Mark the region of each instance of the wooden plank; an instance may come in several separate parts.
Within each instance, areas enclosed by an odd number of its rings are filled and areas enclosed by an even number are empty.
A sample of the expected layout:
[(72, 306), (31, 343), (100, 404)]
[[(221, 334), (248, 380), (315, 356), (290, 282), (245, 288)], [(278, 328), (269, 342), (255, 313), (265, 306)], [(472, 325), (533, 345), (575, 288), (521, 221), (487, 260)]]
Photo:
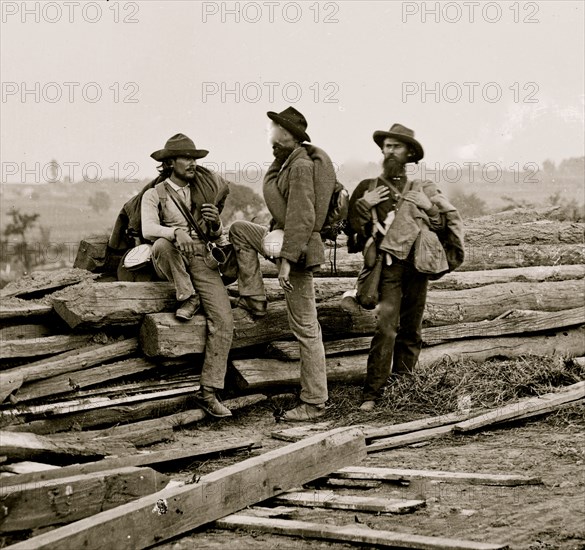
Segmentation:
[(366, 448), (368, 454), (375, 452), (397, 448), (441, 437), (452, 432), (453, 430), (453, 425), (447, 425), (428, 429), (421, 430), (411, 433), (379, 439), (370, 444)]
[(349, 488), (366, 489), (371, 489), (380, 487), (382, 485), (382, 481), (363, 479), (332, 478), (331, 478), (326, 481), (328, 486)]
[[(585, 355), (585, 327), (579, 327), (538, 336), (512, 336), (496, 338), (480, 338), (447, 343), (423, 349), (419, 358), (419, 363), (424, 366), (446, 359), (453, 361), (468, 359), (478, 361), (484, 361), (490, 358), (499, 356), (511, 358), (534, 355), (547, 356), (562, 356), (569, 357)], [(233, 366), (239, 374), (242, 386), (249, 390), (275, 386), (286, 386), (297, 385), (300, 381), (300, 367), (298, 363), (281, 361), (270, 359), (241, 359), (233, 361)], [(326, 359), (328, 379), (357, 383), (362, 382), (366, 372), (367, 354), (357, 354), (350, 356), (343, 356)]]
[(115, 470), (97, 472), (59, 479), (0, 488), (0, 495), (4, 512), (0, 518), (0, 532), (9, 532), (70, 523), (161, 490), (168, 482), (168, 477), (149, 468), (128, 467)]
[(63, 335), (55, 335), (35, 338), (12, 340), (0, 340), (0, 354), (3, 359), (16, 358), (29, 358), (46, 355), (53, 355), (75, 349), (81, 348), (90, 344), (94, 336), (93, 334), (67, 334)]
[(510, 420), (530, 414), (548, 412), (554, 410), (557, 406), (584, 398), (585, 396), (585, 380), (567, 387), (563, 391), (545, 394), (537, 397), (529, 398), (487, 412), (477, 417), (455, 424), (453, 429), (457, 432), (469, 432), (483, 427), (489, 425)]
[(414, 432), (425, 429), (433, 428), (445, 425), (457, 423), (479, 415), (485, 411), (476, 411), (468, 413), (462, 413), (461, 410), (443, 415), (425, 418), (398, 424), (380, 427), (371, 427), (365, 426), (363, 431), (367, 441), (402, 434)]
[(372, 513), (386, 513), (401, 514), (413, 512), (425, 506), (425, 500), (390, 499), (378, 497), (357, 496), (349, 495), (339, 495), (332, 491), (316, 490), (314, 491), (305, 491), (289, 492), (272, 499), (272, 502), (283, 505), (291, 505), (305, 507), (316, 507), (332, 509), (349, 510)]
[(153, 466), (155, 470), (162, 465), (178, 461), (186, 460), (195, 461), (205, 459), (220, 454), (228, 454), (236, 452), (261, 448), (261, 440), (249, 439), (226, 439), (222, 438), (222, 442), (215, 445), (205, 445), (201, 444), (158, 451), (143, 451), (120, 457), (107, 457), (95, 462), (90, 462), (60, 467), (50, 466), (54, 469), (35, 472), (22, 473), (9, 479), (0, 479), (0, 488), (16, 484), (23, 484), (79, 475), (134, 466)]
[(48, 315), (53, 311), (53, 307), (50, 305), (41, 304), (26, 302), (16, 302), (13, 300), (9, 303), (3, 303), (0, 307), (0, 318), (1, 320), (25, 317), (40, 317)]
[(20, 462), (16, 462), (9, 464), (5, 465), (1, 467), (2, 471), (5, 471), (20, 475), (22, 474), (35, 473), (44, 471), (49, 470), (62, 469), (58, 466), (38, 462), (28, 461), (24, 461)]
[[(372, 338), (371, 336), (350, 338), (323, 342), (326, 356), (328, 357), (369, 350)], [(299, 341), (273, 341), (268, 346), (263, 358), (271, 358), (289, 361), (298, 361), (300, 357)]]
[(328, 421), (329, 422), (323, 422), (311, 423), (307, 425), (299, 426), (271, 432), (271, 437), (275, 439), (292, 442), (295, 442), (307, 437), (324, 432), (332, 428), (332, 423)]
[(129, 396), (111, 399), (107, 397), (98, 397), (67, 401), (40, 405), (28, 406), (20, 406), (13, 408), (0, 411), (0, 416), (4, 419), (10, 419), (18, 416), (29, 415), (36, 415), (49, 414), (54, 416), (59, 415), (68, 414), (81, 411), (88, 411), (118, 405), (122, 405), (136, 402), (161, 399), (192, 393), (199, 389), (199, 384), (185, 387)]
[(0, 445), (4, 454), (12, 460), (25, 460), (39, 458), (61, 461), (71, 462), (78, 457), (96, 458), (119, 453), (124, 451), (131, 452), (135, 450), (133, 445), (120, 442), (116, 444), (104, 443), (97, 440), (78, 443), (68, 438), (54, 438), (26, 433), (0, 431)]
[(498, 474), (463, 472), (453, 472), (433, 470), (425, 470), (367, 467), (361, 467), (349, 466), (331, 474), (336, 478), (351, 480), (374, 480), (400, 482), (422, 479), (456, 483), (503, 486), (514, 486), (542, 484), (542, 480), (537, 477), (509, 474)]
[(134, 338), (124, 340), (107, 345), (94, 345), (63, 353), (57, 356), (32, 363), (19, 367), (0, 372), (0, 403), (14, 390), (14, 384), (20, 382), (19, 386), (26, 381), (31, 382), (87, 368), (99, 364), (108, 360), (112, 360), (127, 356), (137, 351), (138, 347), (138, 340)]
[(78, 390), (83, 388), (119, 378), (147, 371), (157, 367), (158, 365), (144, 358), (138, 357), (100, 366), (67, 373), (24, 385), (18, 391), (15, 396), (17, 401), (25, 401), (47, 396), (51, 396)]
[(365, 455), (365, 444), (363, 436), (359, 430), (354, 428), (340, 428), (237, 463), (202, 477), (198, 483), (163, 490), (142, 498), (134, 503), (129, 503), (43, 534), (13, 546), (11, 550), (21, 550), (33, 547), (37, 550), (60, 548), (119, 550), (144, 548), (164, 541), (231, 513), (269, 498), (322, 476), (329, 472), (360, 461)]
[(425, 536), (373, 529), (359, 526), (354, 523), (344, 526), (340, 526), (284, 519), (262, 518), (238, 514), (233, 514), (213, 523), (213, 527), (232, 530), (239, 529), (289, 536), (303, 537), (357, 544), (366, 544), (378, 548), (410, 548), (420, 550), (505, 550), (509, 548), (506, 544), (475, 542), (441, 537)]
[(0, 340), (18, 340), (38, 338), (53, 335), (59, 332), (52, 323), (51, 327), (47, 324), (20, 323), (16, 325), (5, 326), (0, 329)]

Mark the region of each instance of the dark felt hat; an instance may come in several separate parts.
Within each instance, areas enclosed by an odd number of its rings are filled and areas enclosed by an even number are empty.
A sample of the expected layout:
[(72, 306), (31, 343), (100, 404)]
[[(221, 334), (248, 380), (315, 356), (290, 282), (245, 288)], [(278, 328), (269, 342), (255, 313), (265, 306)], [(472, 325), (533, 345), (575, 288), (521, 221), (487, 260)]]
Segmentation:
[(157, 161), (162, 161), (169, 158), (181, 156), (194, 158), (197, 159), (202, 158), (208, 155), (209, 151), (197, 149), (193, 141), (184, 134), (179, 133), (171, 137), (166, 143), (163, 149), (154, 152), (149, 156)]
[(372, 138), (381, 149), (385, 138), (393, 138), (412, 146), (415, 156), (411, 158), (410, 162), (417, 162), (424, 157), (424, 151), (422, 146), (414, 137), (414, 131), (398, 123), (392, 125), (389, 131), (375, 131)]
[(304, 116), (297, 110), (293, 107), (289, 107), (280, 113), (272, 112), (273, 111), (267, 112), (267, 116), (272, 120), (290, 132), (293, 136), (301, 141), (305, 141), (310, 142), (311, 140), (306, 131), (308, 124)]

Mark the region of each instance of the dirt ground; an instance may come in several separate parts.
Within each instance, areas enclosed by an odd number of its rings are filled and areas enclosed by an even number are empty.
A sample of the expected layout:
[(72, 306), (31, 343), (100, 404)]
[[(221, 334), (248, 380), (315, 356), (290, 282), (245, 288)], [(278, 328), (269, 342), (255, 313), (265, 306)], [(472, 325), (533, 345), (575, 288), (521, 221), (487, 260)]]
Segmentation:
[[(417, 447), (409, 447), (370, 454), (361, 465), (370, 466), (527, 475), (540, 477), (544, 484), (534, 486), (502, 487), (447, 483), (417, 482), (408, 486), (386, 483), (375, 489), (334, 489), (339, 493), (395, 498), (426, 498), (426, 508), (406, 515), (372, 514), (299, 507), (295, 519), (342, 525), (356, 523), (373, 528), (414, 534), (440, 536), (478, 541), (506, 543), (513, 549), (541, 550), (548, 549), (585, 550), (585, 417), (582, 408), (573, 407), (547, 417), (474, 434), (445, 437)], [(186, 466), (181, 472), (172, 474), (173, 479), (186, 481), (196, 475), (202, 475), (288, 443), (270, 438), (270, 432), (292, 426), (287, 424), (276, 424), (271, 407), (265, 404), (236, 412), (233, 419), (200, 423), (192, 429), (184, 429), (175, 441), (167, 446), (217, 441), (224, 438), (259, 438), (264, 446), (259, 450)], [(235, 532), (209, 528), (200, 528), (184, 536), (156, 547), (164, 550), (211, 549), (248, 549), (355, 548), (360, 546), (258, 533)], [(363, 424), (381, 425), (374, 413), (363, 417)], [(331, 428), (344, 425), (342, 420), (331, 422)], [(410, 419), (400, 417), (396, 422)]]

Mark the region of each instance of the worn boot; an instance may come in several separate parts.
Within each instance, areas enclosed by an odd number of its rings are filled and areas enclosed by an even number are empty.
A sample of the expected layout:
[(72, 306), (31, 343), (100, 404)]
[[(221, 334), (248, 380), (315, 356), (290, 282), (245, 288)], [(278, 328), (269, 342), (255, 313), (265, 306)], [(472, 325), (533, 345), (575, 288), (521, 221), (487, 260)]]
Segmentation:
[(311, 404), (303, 402), (301, 404), (285, 413), (282, 418), (283, 420), (292, 422), (301, 421), (312, 421), (324, 415), (325, 413), (325, 404)]
[(267, 312), (267, 300), (262, 300), (256, 299), (249, 296), (241, 296), (236, 303), (236, 307), (243, 309), (250, 313), (254, 318), (259, 318), (265, 316)]
[(190, 320), (197, 313), (200, 308), (200, 299), (198, 294), (193, 294), (190, 298), (183, 302), (177, 310), (175, 314), (176, 317), (182, 320)]
[(229, 417), (232, 416), (231, 411), (220, 402), (216, 396), (215, 389), (206, 387), (203, 387), (193, 395), (194, 399), (198, 406), (210, 415), (219, 418)]

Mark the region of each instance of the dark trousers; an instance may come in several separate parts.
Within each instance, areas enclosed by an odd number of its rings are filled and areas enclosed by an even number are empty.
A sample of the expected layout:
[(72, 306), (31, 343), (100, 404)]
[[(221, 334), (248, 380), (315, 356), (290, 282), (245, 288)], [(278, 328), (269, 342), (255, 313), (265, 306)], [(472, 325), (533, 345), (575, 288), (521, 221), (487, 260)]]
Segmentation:
[(364, 400), (375, 400), (382, 396), (384, 387), (391, 373), (400, 374), (411, 373), (416, 365), (422, 346), (422, 322), (427, 293), (428, 281), (427, 275), (418, 272), (410, 262), (398, 260), (393, 257), (393, 262), (390, 266), (384, 265), (380, 281), (380, 296), (376, 329), (371, 343), (367, 366), (367, 374), (364, 389)]

